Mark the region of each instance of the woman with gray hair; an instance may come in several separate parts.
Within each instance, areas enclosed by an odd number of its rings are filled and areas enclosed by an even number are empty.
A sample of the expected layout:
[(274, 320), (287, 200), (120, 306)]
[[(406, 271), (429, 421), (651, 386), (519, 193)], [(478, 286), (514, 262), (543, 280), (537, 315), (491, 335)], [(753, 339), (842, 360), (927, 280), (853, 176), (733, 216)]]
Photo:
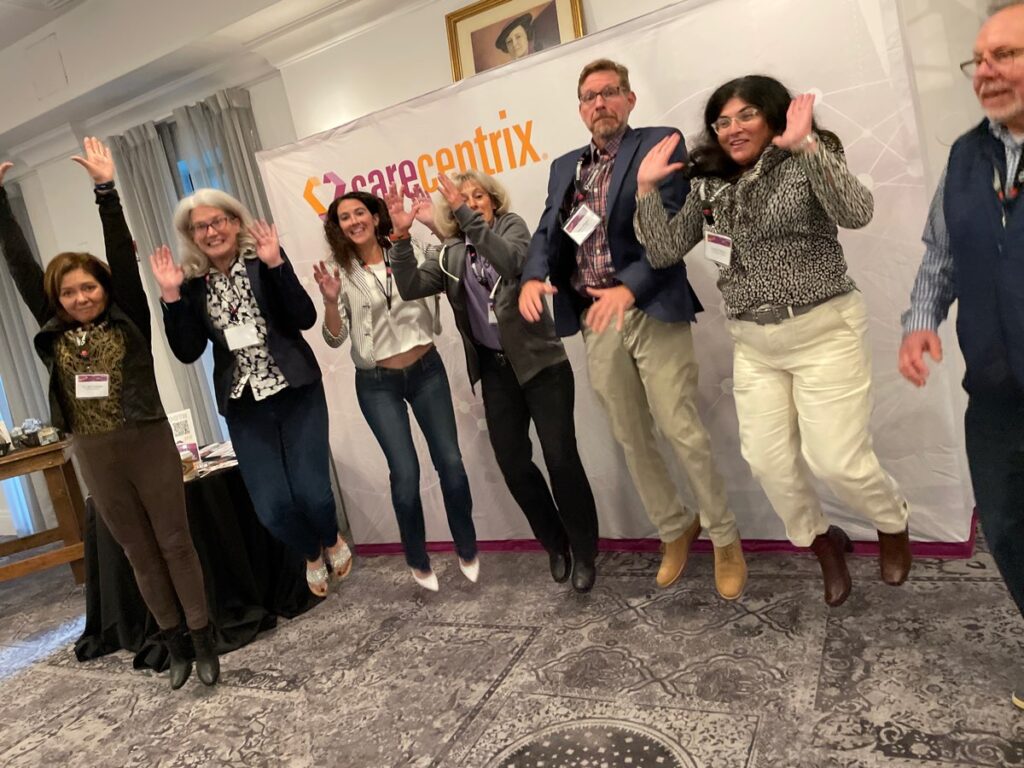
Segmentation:
[[(443, 200), (434, 214), (429, 197), (421, 191), (414, 199), (412, 210), (406, 211), (402, 195), (393, 187), (386, 198), (396, 241), (390, 257), (398, 291), (405, 301), (445, 292), (450, 302), (463, 341), (471, 385), (480, 382), (490, 440), (508, 488), (523, 511), (535, 535), (548, 552), (552, 577), (558, 583), (571, 579), (575, 590), (587, 593), (594, 585), (598, 530), (594, 498), (577, 449), (573, 414), (575, 387), (572, 369), (546, 306), (540, 323), (527, 323), (518, 311), (519, 280), (530, 242), (530, 232), (522, 218), (510, 211), (508, 192), (495, 178), (471, 169), (450, 178), (443, 174), (438, 179)], [(418, 265), (406, 234), (415, 218), (429, 226), (445, 245)], [(533, 460), (528, 427), (533, 420), (551, 480), (551, 491)]]
[(163, 245), (150, 257), (153, 273), (160, 287), (166, 335), (174, 355), (186, 365), (199, 359), (211, 340), (214, 347), (214, 386), (219, 411), (226, 419), (239, 467), (260, 520), (272, 534), (306, 557), (309, 589), (319, 597), (327, 594), (328, 567), (336, 578), (345, 578), (351, 569), (351, 552), (339, 532), (329, 470), (328, 415), (320, 368), (301, 332), (316, 324), (316, 307), (301, 285), (279, 242), (276, 227), (255, 219), (238, 200), (217, 189), (201, 189), (179, 202), (174, 219), (184, 260), (177, 266), (168, 247)]

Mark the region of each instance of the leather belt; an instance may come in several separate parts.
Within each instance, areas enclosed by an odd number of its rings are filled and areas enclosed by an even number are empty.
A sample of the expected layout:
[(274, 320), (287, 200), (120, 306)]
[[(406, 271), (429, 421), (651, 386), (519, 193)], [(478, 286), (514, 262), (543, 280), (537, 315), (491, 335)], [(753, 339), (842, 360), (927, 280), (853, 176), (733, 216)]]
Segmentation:
[(831, 300), (837, 296), (830, 296), (811, 303), (802, 305), (763, 305), (755, 309), (737, 314), (734, 319), (753, 322), (762, 325), (778, 324), (790, 318), (805, 314), (815, 308)]

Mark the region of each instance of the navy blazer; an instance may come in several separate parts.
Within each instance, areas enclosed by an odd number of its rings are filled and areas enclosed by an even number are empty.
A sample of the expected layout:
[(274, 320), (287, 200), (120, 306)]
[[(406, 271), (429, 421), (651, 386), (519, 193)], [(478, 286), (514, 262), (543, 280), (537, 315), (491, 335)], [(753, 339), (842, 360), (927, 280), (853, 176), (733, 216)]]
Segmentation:
[[(244, 263), (256, 303), (267, 324), (267, 349), (291, 387), (301, 387), (321, 380), (321, 372), (313, 351), (301, 335), (301, 331), (310, 329), (317, 321), (316, 307), (298, 279), (282, 248), (283, 264), (272, 269), (258, 258), (245, 258)], [(208, 288), (206, 275), (184, 281), (179, 301), (162, 305), (165, 330), (170, 347), (179, 361), (188, 365), (199, 359), (205, 351), (209, 339), (214, 345), (214, 387), (219, 412), (225, 416), (234, 379), (235, 356), (228, 346), (223, 331), (214, 326), (207, 310)]]
[[(688, 282), (684, 263), (663, 269), (653, 269), (645, 258), (645, 250), (636, 237), (633, 224), (636, 202), (638, 166), (649, 150), (663, 138), (679, 131), (668, 127), (646, 127), (626, 130), (614, 162), (609, 189), (606, 225), (611, 257), (618, 280), (634, 293), (637, 308), (658, 319), (667, 322), (691, 322), (703, 308)], [(577, 269), (576, 258), (577, 244), (561, 230), (573, 192), (577, 162), (589, 148), (589, 144), (560, 156), (551, 165), (546, 204), (537, 229), (532, 239), (521, 281), (549, 278), (558, 291), (553, 298), (556, 330), (559, 336), (570, 336), (580, 331), (580, 315), (591, 303), (591, 299), (580, 295), (570, 283)], [(661, 184), (661, 195), (670, 218), (680, 209), (689, 190), (689, 183), (681, 173), (675, 173)], [(687, 153), (681, 140), (670, 162), (685, 162)]]

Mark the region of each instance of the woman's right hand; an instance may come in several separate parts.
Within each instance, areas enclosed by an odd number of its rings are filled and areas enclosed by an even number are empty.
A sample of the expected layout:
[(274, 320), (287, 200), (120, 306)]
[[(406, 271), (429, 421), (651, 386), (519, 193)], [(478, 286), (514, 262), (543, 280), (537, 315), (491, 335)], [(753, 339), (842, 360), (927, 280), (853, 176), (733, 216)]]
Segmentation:
[(337, 265), (333, 265), (333, 268), (322, 261), (313, 265), (314, 278), (321, 292), (325, 305), (336, 306), (340, 295), (341, 286), (340, 271)]
[(7, 161), (0, 163), (0, 186), (2, 186), (4, 177), (7, 171), (13, 166), (13, 162)]
[(184, 270), (176, 264), (170, 250), (166, 245), (161, 245), (149, 258), (152, 272), (160, 288), (162, 300), (166, 303), (177, 302), (180, 298), (180, 288), (184, 281)]
[(684, 162), (669, 162), (681, 139), (681, 134), (675, 132), (655, 144), (644, 158), (639, 167), (637, 177), (638, 195), (644, 195), (657, 189), (661, 182), (684, 167)]

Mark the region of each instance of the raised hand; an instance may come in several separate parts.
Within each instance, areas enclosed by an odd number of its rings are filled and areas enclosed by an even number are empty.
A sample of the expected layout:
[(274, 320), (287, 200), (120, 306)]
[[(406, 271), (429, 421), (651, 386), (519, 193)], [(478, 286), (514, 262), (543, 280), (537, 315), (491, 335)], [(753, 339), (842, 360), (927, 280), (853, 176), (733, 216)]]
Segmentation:
[(587, 311), (586, 324), (596, 333), (601, 333), (608, 327), (612, 318), (616, 318), (616, 330), (622, 332), (625, 312), (635, 304), (635, 297), (632, 291), (625, 285), (618, 285), (613, 287), (603, 289), (587, 288), (587, 292), (596, 300)]
[(792, 100), (787, 111), (787, 122), (785, 131), (773, 139), (773, 144), (783, 149), (791, 151), (798, 150), (812, 132), (813, 122), (814, 95), (808, 93), (799, 95)]
[(314, 278), (321, 292), (325, 305), (336, 306), (340, 295), (341, 286), (340, 273), (338, 265), (333, 265), (333, 269), (322, 261), (313, 265)]
[(265, 221), (257, 220), (252, 223), (249, 230), (255, 241), (257, 257), (270, 268), (274, 268), (283, 264), (284, 260), (281, 255), (278, 234), (276, 225), (268, 225)]
[(924, 357), (926, 351), (937, 363), (942, 361), (942, 348), (941, 341), (935, 331), (925, 330), (908, 333), (902, 341), (898, 357), (900, 373), (909, 381), (918, 387), (925, 386), (929, 373), (929, 369)]
[(467, 199), (465, 196), (446, 174), (443, 173), (438, 176), (438, 183), (440, 192), (453, 211), (466, 203)]
[(175, 263), (170, 250), (166, 245), (161, 245), (149, 258), (151, 269), (160, 288), (162, 300), (166, 303), (172, 303), (180, 300), (180, 288), (184, 281), (184, 270)]
[(13, 166), (13, 162), (7, 161), (0, 163), (0, 186), (2, 186), (5, 174)]
[(411, 196), (413, 201), (412, 210), (416, 220), (423, 224), (429, 229), (436, 234), (434, 219), (434, 208), (432, 199), (421, 186), (417, 186)]
[(109, 148), (101, 141), (94, 137), (88, 137), (83, 141), (84, 156), (72, 156), (72, 160), (82, 166), (89, 174), (95, 185), (113, 181), (114, 175), (114, 163)]
[(406, 211), (403, 193), (395, 185), (391, 185), (385, 193), (383, 198), (387, 206), (393, 228), (392, 234), (402, 237), (406, 236), (415, 220), (415, 204), (412, 210)]
[(681, 139), (680, 133), (674, 133), (664, 138), (651, 148), (640, 164), (637, 177), (639, 195), (647, 194), (657, 188), (659, 184), (674, 173), (682, 169), (685, 164), (681, 162), (670, 162), (672, 155), (675, 151)]
[(521, 285), (519, 299), (519, 310), (524, 319), (530, 322), (539, 322), (542, 316), (544, 304), (543, 295), (553, 295), (557, 293), (557, 288), (539, 279), (531, 279)]

